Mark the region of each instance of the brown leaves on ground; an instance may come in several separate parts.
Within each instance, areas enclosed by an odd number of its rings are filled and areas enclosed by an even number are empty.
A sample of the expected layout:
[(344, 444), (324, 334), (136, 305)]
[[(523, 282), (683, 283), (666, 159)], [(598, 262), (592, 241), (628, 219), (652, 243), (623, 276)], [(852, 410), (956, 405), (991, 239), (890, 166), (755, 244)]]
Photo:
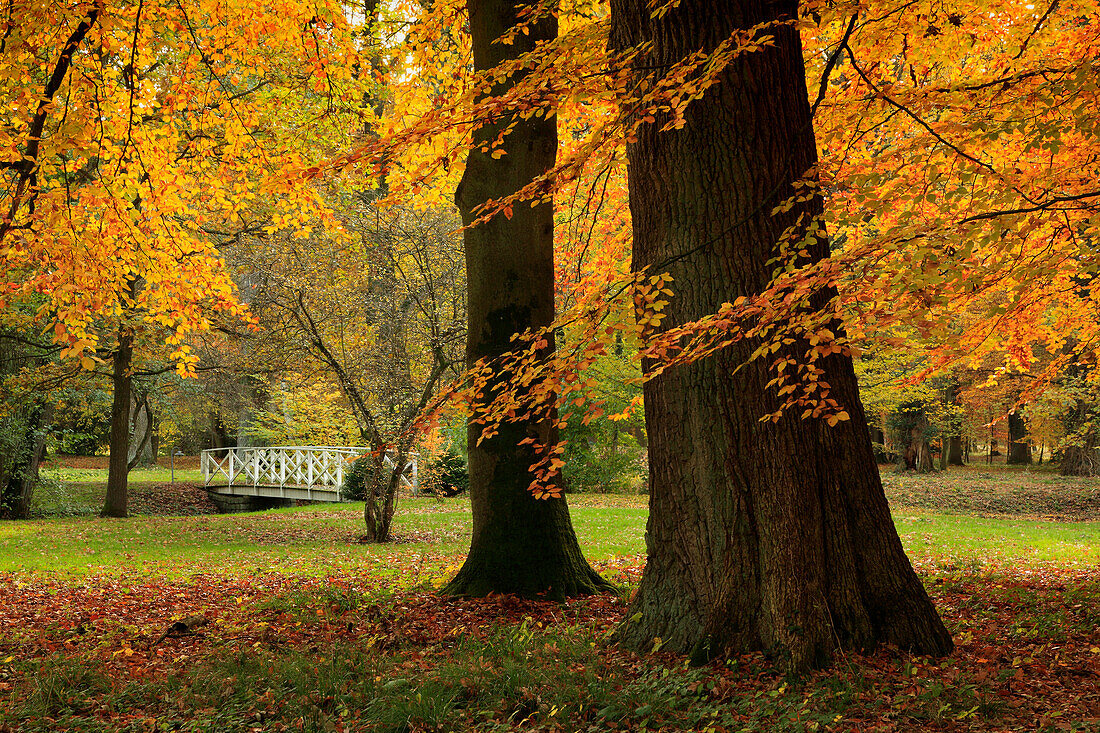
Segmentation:
[[(887, 731), (930, 730), (1090, 730), (1100, 726), (1100, 576), (1094, 571), (1044, 570), (981, 575), (933, 574), (925, 579), (956, 640), (958, 650), (945, 660), (918, 659), (887, 648), (869, 656), (839, 656), (833, 669), (794, 682), (782, 676), (759, 654), (747, 654), (690, 674), (674, 657), (662, 654), (639, 657), (602, 644), (601, 639), (623, 619), (626, 603), (611, 594), (561, 604), (497, 596), (479, 600), (443, 598), (423, 589), (395, 589), (373, 575), (318, 579), (271, 576), (234, 579), (212, 574), (161, 583), (139, 576), (73, 578), (0, 575), (0, 697), (16, 700), (28, 693), (36, 660), (66, 656), (97, 667), (112, 680), (144, 680), (154, 684), (189, 672), (196, 664), (233, 651), (327, 650), (340, 643), (373, 648), (381, 654), (400, 655), (408, 674), (431, 677), (433, 668), (448, 662), (457, 645), (509, 626), (530, 628), (532, 649), (540, 646), (538, 635), (578, 626), (595, 642), (589, 662), (608, 683), (627, 687), (642, 674), (663, 667), (684, 677), (685, 696), (723, 711), (739, 724), (713, 730), (736, 730), (772, 719), (790, 728), (802, 714), (800, 730)], [(603, 564), (602, 571), (621, 580), (635, 580), (643, 559), (634, 557)], [(831, 722), (810, 715), (844, 698), (843, 707)], [(676, 711), (656, 729), (681, 730)], [(558, 723), (530, 718), (528, 726), (554, 731)], [(593, 730), (615, 730), (611, 722), (593, 717)], [(359, 720), (343, 729), (372, 730), (370, 720)], [(163, 633), (183, 621), (187, 633)], [(187, 625), (186, 619), (202, 618), (202, 624)]]
[(882, 479), (891, 506), (924, 508), (939, 512), (984, 516), (997, 515), (1026, 516), (1065, 521), (1100, 520), (1100, 485), (1094, 480), (1061, 476), (1044, 469), (1016, 469), (999, 466), (985, 467), (978, 463), (965, 467), (952, 467), (948, 471), (929, 474), (898, 474), (887, 467), (882, 467)]

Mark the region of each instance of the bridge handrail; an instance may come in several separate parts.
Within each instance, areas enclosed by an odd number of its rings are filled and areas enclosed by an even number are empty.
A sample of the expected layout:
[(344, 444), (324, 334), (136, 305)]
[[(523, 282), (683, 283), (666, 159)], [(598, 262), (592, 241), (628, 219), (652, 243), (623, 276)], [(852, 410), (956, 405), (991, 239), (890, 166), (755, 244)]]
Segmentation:
[[(343, 485), (345, 467), (349, 462), (346, 457), (368, 453), (370, 448), (342, 446), (248, 446), (206, 449), (202, 451), (200, 464), (205, 486), (209, 487), (218, 476), (224, 476), (228, 486), (238, 485), (317, 488), (338, 489)], [(418, 455), (410, 452), (407, 456), (406, 472), (411, 468), (411, 476), (401, 475), (401, 484), (411, 489), (415, 495), (418, 491)], [(391, 451), (383, 459), (392, 469), (394, 463)], [(237, 481), (243, 475), (245, 481)]]

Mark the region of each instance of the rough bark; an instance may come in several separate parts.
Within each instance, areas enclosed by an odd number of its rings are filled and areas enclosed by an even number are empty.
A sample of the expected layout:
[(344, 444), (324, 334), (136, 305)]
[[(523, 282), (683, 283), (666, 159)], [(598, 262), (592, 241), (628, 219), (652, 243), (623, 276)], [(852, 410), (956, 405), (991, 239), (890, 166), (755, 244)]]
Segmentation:
[[(479, 426), (471, 425), (468, 430), (470, 490), (473, 515), (473, 534), (469, 555), (456, 577), (442, 590), (447, 594), (479, 596), (494, 592), (561, 597), (599, 592), (608, 586), (583, 559), (564, 498), (536, 500), (528, 489), (531, 479), (529, 468), (537, 459), (529, 446), (518, 444), (527, 437), (544, 444), (557, 442), (557, 431), (549, 419), (504, 424), (497, 435), (478, 444)], [(548, 202), (532, 207), (525, 202), (515, 206), (511, 219), (501, 215), (464, 232), (468, 285), (467, 364), (498, 357), (512, 349), (511, 335), (550, 324), (554, 316), (553, 207)], [(503, 143), (505, 154), (497, 160), (479, 150), (480, 145), (496, 138), (505, 122), (483, 126), (476, 131), (456, 200), (467, 226), (474, 220), (476, 206), (512, 194), (554, 165), (557, 147), (556, 117), (521, 119)], [(543, 18), (529, 27), (529, 34), (518, 35), (512, 45), (493, 42), (517, 23), (520, 5), (507, 0), (468, 0), (475, 68), (481, 72), (533, 49), (536, 42), (557, 36), (557, 18)], [(499, 93), (515, 80), (503, 80), (492, 92)]]
[[(771, 375), (761, 360), (744, 365), (756, 343), (741, 343), (685, 368), (668, 371), (645, 385), (645, 412), (650, 445), (650, 514), (647, 529), (648, 560), (638, 592), (617, 637), (626, 647), (648, 651), (659, 637), (665, 649), (688, 653), (698, 663), (730, 651), (766, 650), (793, 671), (827, 664), (836, 648), (865, 650), (886, 642), (920, 654), (945, 654), (953, 644), (902, 548), (881, 486), (851, 360), (836, 354), (824, 359), (825, 379), (852, 418), (834, 428), (790, 414), (774, 424), (757, 420), (780, 404), (766, 385)], [(689, 108), (684, 129), (660, 133), (662, 119), (643, 127), (628, 148), (630, 200), (634, 231), (634, 269), (669, 270), (675, 279), (666, 324), (675, 325), (716, 311), (723, 303), (761, 291), (768, 282), (774, 246), (800, 214), (818, 215), (823, 204), (818, 198), (771, 217), (771, 209), (794, 193), (790, 184), (815, 165), (816, 158), (799, 35), (790, 25), (775, 25), (775, 46), (737, 58), (704, 97)], [(795, 5), (757, 1), (684, 0), (661, 19), (652, 19), (645, 3), (612, 0), (612, 46), (621, 49), (652, 40), (653, 51), (637, 60), (639, 75), (662, 69), (701, 48), (711, 48), (738, 29), (795, 13)], [(809, 245), (813, 259), (828, 257), (826, 241)]]
[(1028, 465), (1032, 463), (1031, 449), (1027, 439), (1027, 426), (1023, 417), (1017, 412), (1013, 412), (1008, 415), (1008, 428), (1009, 440), (1008, 455), (1006, 460), (1007, 464)]
[(128, 470), (130, 427), (129, 423), (132, 382), (133, 334), (124, 329), (119, 332), (118, 345), (113, 358), (113, 389), (109, 446), (108, 479), (104, 506), (101, 514), (105, 517), (128, 517)]

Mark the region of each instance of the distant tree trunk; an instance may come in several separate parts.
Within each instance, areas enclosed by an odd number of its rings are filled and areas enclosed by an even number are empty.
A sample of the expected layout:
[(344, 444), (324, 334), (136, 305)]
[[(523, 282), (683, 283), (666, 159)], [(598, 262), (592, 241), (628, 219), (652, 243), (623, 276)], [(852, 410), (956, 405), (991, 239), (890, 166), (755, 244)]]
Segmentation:
[[(822, 421), (786, 415), (776, 423), (758, 421), (779, 406), (765, 359), (747, 362), (757, 343), (739, 343), (693, 364), (665, 372), (644, 385), (651, 483), (647, 543), (648, 559), (638, 592), (616, 637), (627, 648), (649, 651), (660, 638), (663, 649), (687, 653), (698, 663), (725, 654), (763, 649), (794, 671), (828, 664), (835, 649), (867, 649), (888, 642), (923, 655), (950, 651), (952, 641), (904, 553), (883, 492), (850, 357), (835, 354), (818, 361), (832, 392), (852, 418), (831, 429)], [(772, 215), (772, 209), (795, 193), (792, 184), (815, 166), (816, 158), (800, 38), (793, 24), (783, 22), (766, 28), (774, 44), (735, 59), (713, 88), (687, 109), (684, 129), (660, 133), (664, 118), (643, 126), (627, 146), (635, 270), (649, 266), (674, 276), (666, 324), (671, 327), (717, 311), (724, 303), (759, 292), (769, 283), (775, 247), (802, 216), (815, 222), (823, 207), (819, 196)], [(636, 59), (636, 76), (658, 75), (698, 49), (712, 49), (736, 30), (798, 15), (794, 2), (684, 0), (657, 20), (646, 3), (612, 0), (611, 46), (621, 50), (652, 41), (652, 50)], [(825, 237), (804, 244), (812, 261), (829, 256)], [(805, 343), (783, 348), (778, 354), (804, 359)], [(822, 306), (833, 292), (821, 292), (814, 303)]]
[(921, 422), (910, 430), (909, 441), (903, 456), (906, 469), (921, 473), (929, 473), (933, 471), (932, 451), (924, 430), (928, 427), (927, 421), (922, 418)]
[(1030, 465), (1032, 461), (1031, 450), (1027, 440), (1027, 428), (1025, 420), (1018, 412), (1014, 411), (1008, 415), (1009, 449), (1006, 463), (1017, 465)]
[(1037, 464), (1042, 466), (1044, 457), (1045, 441), (1040, 443), (1038, 459)]
[(139, 397), (135, 396), (132, 389), (131, 394), (132, 407), (130, 420), (131, 430), (128, 452), (128, 471), (138, 466), (148, 466), (154, 464), (152, 448), (153, 424), (152, 413), (147, 394), (143, 394)]
[(128, 517), (128, 475), (130, 427), (129, 423), (132, 380), (133, 334), (128, 330), (120, 328), (117, 347), (113, 359), (113, 391), (109, 445), (108, 477), (105, 501), (101, 516), (108, 517)]
[(877, 464), (892, 463), (891, 455), (886, 447), (886, 435), (882, 428), (875, 426), (870, 426), (871, 439), (873, 444), (875, 459)]
[(946, 455), (947, 459), (946, 461), (948, 465), (960, 466), (964, 465), (963, 440), (962, 435), (952, 435), (947, 441)]
[(1090, 435), (1079, 445), (1066, 446), (1063, 450), (1062, 460), (1060, 466), (1060, 474), (1064, 476), (1093, 477), (1100, 474), (1100, 462), (1097, 457), (1097, 442), (1094, 435)]
[[(497, 592), (558, 597), (589, 594), (609, 588), (584, 559), (570, 520), (566, 499), (535, 499), (529, 490), (536, 453), (520, 442), (530, 437), (545, 445), (558, 442), (557, 428), (548, 420), (503, 424), (497, 435), (478, 444), (480, 427), (472, 423), (468, 429), (469, 472), (473, 522), (471, 549), (462, 568), (443, 590), (445, 594), (479, 596)], [(523, 202), (516, 205), (511, 219), (501, 215), (464, 232), (468, 289), (467, 364), (498, 357), (512, 350), (512, 334), (549, 325), (554, 317), (553, 204)], [(556, 117), (529, 117), (484, 125), (476, 131), (456, 198), (465, 224), (472, 224), (478, 205), (512, 194), (555, 165), (557, 146)], [(543, 18), (527, 26), (529, 34), (517, 34), (509, 45), (495, 42), (519, 21), (519, 11), (525, 7), (510, 0), (468, 0), (475, 70), (487, 70), (533, 49), (536, 43), (557, 37), (557, 17)], [(504, 156), (495, 159), (478, 148), (493, 141), (514, 120), (515, 126), (503, 141)], [(493, 89), (494, 95), (504, 92), (515, 80), (506, 78)]]
[(159, 432), (160, 422), (160, 413), (151, 410), (150, 414), (151, 420), (151, 427), (149, 443), (150, 447), (150, 466), (156, 466), (158, 461), (161, 439)]
[(30, 515), (34, 491), (39, 475), (40, 465), (45, 456), (46, 444), (46, 425), (50, 420), (52, 408), (37, 400), (30, 408), (27, 419), (22, 427), (20, 439), (4, 468), (0, 473), (0, 518), (15, 519), (27, 519)]
[(1064, 476), (1075, 476), (1088, 477), (1100, 475), (1100, 456), (1097, 455), (1098, 439), (1097, 430), (1093, 427), (1090, 417), (1093, 411), (1090, 402), (1084, 399), (1078, 399), (1063, 419), (1066, 432), (1060, 465), (1060, 474)]

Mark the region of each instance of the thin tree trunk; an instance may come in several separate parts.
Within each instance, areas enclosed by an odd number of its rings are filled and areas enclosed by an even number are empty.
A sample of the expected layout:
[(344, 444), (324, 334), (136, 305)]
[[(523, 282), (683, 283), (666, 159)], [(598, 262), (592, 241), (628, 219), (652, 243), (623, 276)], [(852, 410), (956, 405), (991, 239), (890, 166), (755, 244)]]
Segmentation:
[(153, 426), (152, 413), (148, 401), (148, 394), (143, 394), (140, 399), (134, 397), (131, 389), (132, 415), (130, 419), (131, 429), (128, 451), (128, 471), (138, 466), (153, 465), (151, 443)]
[[(495, 592), (561, 597), (601, 592), (609, 585), (591, 569), (581, 552), (564, 498), (535, 499), (529, 490), (536, 453), (522, 440), (532, 438), (545, 445), (558, 442), (557, 429), (550, 418), (505, 424), (495, 436), (479, 443), (480, 427), (472, 423), (468, 429), (469, 474), (473, 519), (472, 547), (462, 568), (443, 590), (446, 594), (480, 596)], [(502, 356), (512, 348), (512, 334), (549, 325), (554, 319), (553, 204), (523, 202), (516, 205), (511, 218), (501, 215), (464, 232), (468, 289), (467, 364)], [(456, 198), (465, 224), (472, 224), (477, 206), (512, 194), (555, 165), (557, 146), (556, 117), (519, 118), (503, 143), (504, 156), (495, 159), (479, 149), (498, 137), (509, 121), (481, 126), (476, 132)], [(520, 7), (510, 0), (468, 0), (475, 69), (483, 72), (533, 49), (536, 43), (557, 37), (557, 17), (543, 17), (507, 45), (495, 41), (518, 22)], [(506, 90), (515, 80), (506, 79), (493, 88), (494, 95)], [(551, 335), (546, 351), (554, 349)]]
[(130, 429), (129, 421), (132, 380), (133, 333), (122, 328), (119, 332), (117, 348), (113, 358), (113, 392), (109, 446), (108, 479), (105, 500), (102, 517), (128, 517), (128, 493), (127, 489)]
[[(901, 547), (879, 478), (851, 359), (835, 354), (818, 362), (835, 397), (852, 417), (834, 427), (788, 414), (776, 423), (758, 421), (779, 406), (764, 359), (745, 364), (756, 344), (741, 342), (695, 364), (667, 371), (644, 386), (651, 481), (647, 540), (648, 560), (638, 592), (617, 637), (628, 648), (649, 651), (659, 638), (665, 649), (688, 653), (698, 663), (728, 652), (765, 650), (793, 670), (826, 665), (836, 648), (865, 650), (886, 642), (923, 655), (950, 651), (952, 641)], [(771, 210), (796, 192), (791, 184), (816, 165), (816, 158), (799, 35), (791, 24), (769, 26), (775, 45), (737, 58), (704, 97), (689, 108), (684, 129), (660, 133), (664, 118), (643, 127), (628, 148), (630, 201), (634, 232), (634, 270), (671, 271), (675, 293), (667, 309), (669, 326), (717, 311), (724, 303), (759, 292), (769, 283), (774, 248), (800, 215), (819, 216), (823, 204), (819, 197), (772, 216)], [(654, 50), (636, 59), (639, 75), (666, 68), (701, 48), (712, 49), (736, 30), (796, 14), (795, 4), (758, 1), (683, 0), (660, 19), (653, 19), (646, 3), (612, 0), (611, 45), (619, 50), (652, 41)], [(813, 260), (829, 256), (825, 239), (805, 244)], [(778, 353), (803, 359), (805, 344)]]
[(1009, 441), (1007, 463), (1015, 465), (1030, 465), (1032, 461), (1031, 450), (1027, 440), (1027, 428), (1025, 420), (1018, 412), (1014, 411), (1008, 415), (1008, 423)]

